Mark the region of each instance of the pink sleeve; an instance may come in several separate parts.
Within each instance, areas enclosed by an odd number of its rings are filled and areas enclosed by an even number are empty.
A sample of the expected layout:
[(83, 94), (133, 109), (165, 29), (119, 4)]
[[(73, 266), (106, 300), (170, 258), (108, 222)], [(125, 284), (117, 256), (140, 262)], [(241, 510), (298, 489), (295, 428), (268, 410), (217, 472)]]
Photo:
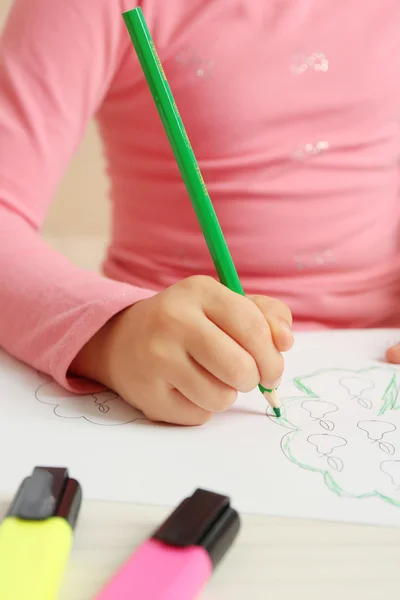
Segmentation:
[(50, 201), (71, 158), (81, 139), (88, 121), (96, 111), (117, 67), (120, 56), (121, 29), (124, 25), (119, 2), (107, 0), (15, 0), (0, 45), (0, 345), (19, 359), (52, 376), (62, 385), (73, 391), (94, 391), (100, 387), (93, 383), (67, 379), (66, 374), (71, 361), (86, 342), (116, 313), (140, 299), (151, 296), (153, 292), (106, 279), (100, 275), (80, 270), (47, 246), (38, 233)]

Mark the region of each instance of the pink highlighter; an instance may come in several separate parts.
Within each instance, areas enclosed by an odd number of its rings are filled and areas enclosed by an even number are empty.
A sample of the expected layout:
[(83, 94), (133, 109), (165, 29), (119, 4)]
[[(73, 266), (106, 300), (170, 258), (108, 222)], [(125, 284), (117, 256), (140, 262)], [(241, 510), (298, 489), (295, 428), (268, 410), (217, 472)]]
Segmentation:
[(151, 537), (140, 546), (99, 594), (95, 600), (191, 600), (197, 597), (211, 576), (214, 569), (235, 540), (240, 528), (240, 521), (238, 513), (230, 507), (230, 501), (228, 497), (197, 488), (191, 497), (185, 499)]

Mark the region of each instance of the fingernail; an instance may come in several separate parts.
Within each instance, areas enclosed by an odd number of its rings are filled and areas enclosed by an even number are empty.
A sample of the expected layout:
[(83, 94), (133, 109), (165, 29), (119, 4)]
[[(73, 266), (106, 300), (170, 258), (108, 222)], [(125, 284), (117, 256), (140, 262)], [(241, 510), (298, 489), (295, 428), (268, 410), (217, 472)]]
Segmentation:
[(282, 319), (279, 319), (276, 327), (271, 329), (274, 337), (274, 341), (278, 344), (279, 350), (283, 352), (289, 350), (293, 346), (294, 342), (294, 337), (290, 326), (287, 322)]
[(282, 319), (278, 319), (279, 329), (290, 334), (291, 335), (293, 335), (292, 330), (290, 326), (286, 321)]
[(282, 378), (280, 378), (274, 381), (265, 383), (263, 381), (261, 384), (264, 388), (274, 390), (272, 389), (278, 388), (282, 381)]

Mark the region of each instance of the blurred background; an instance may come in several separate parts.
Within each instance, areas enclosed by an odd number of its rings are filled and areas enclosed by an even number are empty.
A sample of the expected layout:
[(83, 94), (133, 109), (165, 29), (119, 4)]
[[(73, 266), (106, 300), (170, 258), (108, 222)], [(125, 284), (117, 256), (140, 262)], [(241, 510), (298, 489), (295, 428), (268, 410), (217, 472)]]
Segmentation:
[[(101, 145), (94, 122), (90, 123), (84, 139), (72, 163), (69, 167), (50, 208), (42, 233), (51, 245), (67, 256), (74, 262), (85, 268), (92, 269), (97, 269), (101, 261), (108, 237), (109, 207), (107, 199), (107, 188), (108, 184), (104, 169)], [(12, 0), (0, 0), (0, 29), (3, 28)]]

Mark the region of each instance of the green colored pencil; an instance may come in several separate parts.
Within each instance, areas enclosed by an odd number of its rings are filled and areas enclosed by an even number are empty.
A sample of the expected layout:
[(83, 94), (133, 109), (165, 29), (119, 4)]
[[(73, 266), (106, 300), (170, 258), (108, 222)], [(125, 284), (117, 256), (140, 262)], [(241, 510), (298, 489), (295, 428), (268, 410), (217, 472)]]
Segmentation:
[[(190, 198), (221, 283), (233, 291), (241, 295), (245, 294), (226, 242), (188, 137), (147, 25), (142, 11), (140, 7), (122, 13), (124, 20), (164, 127)], [(276, 416), (280, 417), (280, 412), (276, 390), (269, 390), (259, 385), (260, 390), (273, 409)]]

